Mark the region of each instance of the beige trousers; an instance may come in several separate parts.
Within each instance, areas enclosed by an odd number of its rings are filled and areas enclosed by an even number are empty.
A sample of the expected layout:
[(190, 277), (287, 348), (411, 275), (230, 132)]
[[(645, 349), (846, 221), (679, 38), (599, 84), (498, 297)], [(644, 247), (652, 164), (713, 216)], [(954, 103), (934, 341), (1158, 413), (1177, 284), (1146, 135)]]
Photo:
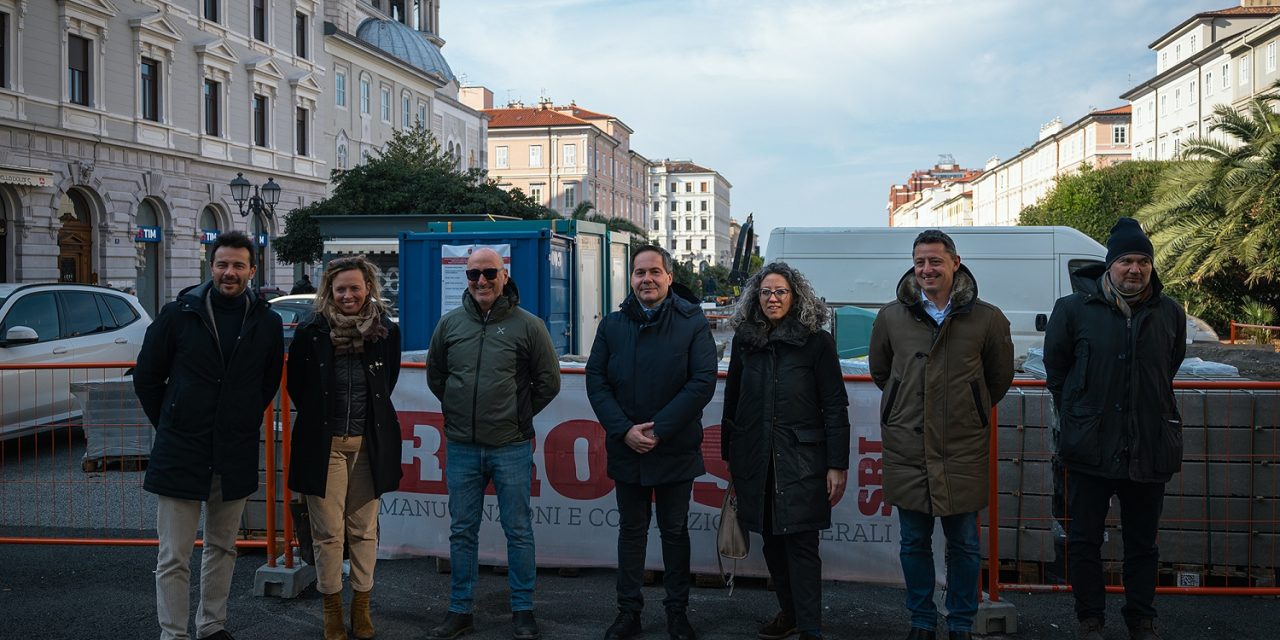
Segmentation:
[(318, 578), (318, 591), (323, 594), (339, 593), (342, 588), (342, 568), (344, 535), (351, 566), (350, 580), (354, 590), (365, 592), (372, 590), (377, 548), (377, 529), (379, 502), (374, 495), (372, 474), (361, 437), (333, 436), (324, 498), (305, 495), (309, 513)]
[[(190, 562), (201, 514), (201, 501), (158, 496), (157, 529), (159, 545), (156, 575), (157, 616), (161, 630), (161, 640), (189, 640), (188, 623), (190, 592)], [(197, 638), (211, 635), (225, 628), (227, 603), (236, 557), (235, 541), (246, 499), (222, 501), (220, 476), (214, 474), (210, 489), (209, 500), (205, 503), (204, 544), (201, 556), (200, 601), (196, 617)]]

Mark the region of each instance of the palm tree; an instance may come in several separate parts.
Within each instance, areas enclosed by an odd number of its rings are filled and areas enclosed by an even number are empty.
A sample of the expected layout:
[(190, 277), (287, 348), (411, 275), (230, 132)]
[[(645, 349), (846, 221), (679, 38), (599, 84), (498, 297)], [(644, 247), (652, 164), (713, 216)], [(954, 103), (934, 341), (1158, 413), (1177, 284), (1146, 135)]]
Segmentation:
[(1245, 268), (1248, 284), (1274, 279), (1280, 264), (1280, 116), (1272, 109), (1280, 100), (1280, 81), (1267, 92), (1253, 98), (1242, 113), (1224, 105), (1217, 105), (1209, 131), (1222, 134), (1221, 138), (1199, 137), (1188, 140), (1181, 154), (1184, 161), (1169, 168), (1152, 202), (1137, 213), (1151, 233), (1157, 259), (1170, 282), (1199, 282), (1237, 266)]

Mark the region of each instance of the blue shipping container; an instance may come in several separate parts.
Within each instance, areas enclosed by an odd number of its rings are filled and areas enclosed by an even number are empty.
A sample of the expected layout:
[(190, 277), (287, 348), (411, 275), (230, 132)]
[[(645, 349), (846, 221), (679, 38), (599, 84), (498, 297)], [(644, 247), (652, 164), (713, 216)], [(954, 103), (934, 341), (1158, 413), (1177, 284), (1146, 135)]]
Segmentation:
[(510, 245), (510, 265), (508, 270), (519, 291), (521, 307), (542, 319), (547, 326), (558, 354), (570, 353), (575, 338), (571, 321), (572, 305), (572, 239), (542, 229), (529, 231), (429, 233), (403, 232), (399, 234), (400, 300), (399, 322), (404, 350), (420, 350), (428, 348), (431, 337), (442, 314), (443, 247), (473, 245)]

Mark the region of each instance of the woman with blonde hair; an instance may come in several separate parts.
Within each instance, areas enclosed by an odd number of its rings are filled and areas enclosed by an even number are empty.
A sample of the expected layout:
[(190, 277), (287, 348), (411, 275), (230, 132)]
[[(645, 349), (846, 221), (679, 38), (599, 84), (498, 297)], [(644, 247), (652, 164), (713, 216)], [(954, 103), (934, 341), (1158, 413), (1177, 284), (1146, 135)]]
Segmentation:
[(299, 325), (289, 350), (287, 388), (299, 413), (293, 430), (288, 483), (290, 489), (304, 496), (308, 507), (318, 578), (317, 588), (323, 596), (324, 640), (346, 640), (341, 593), (344, 538), (351, 565), (351, 635), (366, 640), (375, 636), (369, 609), (377, 547), (378, 496), (397, 489), (401, 478), (401, 431), (390, 397), (397, 381), (401, 358), (399, 328), (390, 320), (381, 298), (376, 267), (361, 255), (334, 259), (327, 264), (315, 301), (315, 313)]

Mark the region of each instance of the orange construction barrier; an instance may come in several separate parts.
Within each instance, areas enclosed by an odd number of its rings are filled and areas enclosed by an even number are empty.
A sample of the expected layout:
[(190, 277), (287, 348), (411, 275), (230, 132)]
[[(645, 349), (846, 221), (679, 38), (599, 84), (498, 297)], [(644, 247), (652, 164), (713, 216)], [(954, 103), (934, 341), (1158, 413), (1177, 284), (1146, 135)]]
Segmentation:
[[(0, 544), (44, 544), (154, 546), (155, 497), (141, 489), (152, 431), (125, 376), (132, 362), (45, 365), (0, 365)], [(1280, 382), (1176, 381), (1185, 448), (1183, 469), (1167, 486), (1161, 529), (1161, 593), (1244, 595), (1280, 595)], [(1055, 421), (1044, 381), (1020, 380), (992, 413), (990, 507), (979, 520), (986, 556), (982, 586), (992, 601), (999, 601), (1002, 591), (1058, 592), (1067, 590), (1065, 483), (1070, 481), (1053, 460)], [(264, 413), (262, 489), (246, 509), (246, 535), (240, 547), (267, 549), (269, 567), (283, 554), (285, 567), (293, 567), (295, 542), (286, 483), (292, 410), (283, 384), (278, 402)], [(1113, 509), (1104, 555), (1113, 591), (1121, 590), (1119, 516)], [(870, 383), (868, 376), (844, 376), (847, 382)], [(277, 553), (277, 531), (282, 531), (286, 548)], [(422, 362), (405, 362), (404, 369), (423, 368)], [(582, 375), (582, 369), (564, 369), (565, 374)]]

